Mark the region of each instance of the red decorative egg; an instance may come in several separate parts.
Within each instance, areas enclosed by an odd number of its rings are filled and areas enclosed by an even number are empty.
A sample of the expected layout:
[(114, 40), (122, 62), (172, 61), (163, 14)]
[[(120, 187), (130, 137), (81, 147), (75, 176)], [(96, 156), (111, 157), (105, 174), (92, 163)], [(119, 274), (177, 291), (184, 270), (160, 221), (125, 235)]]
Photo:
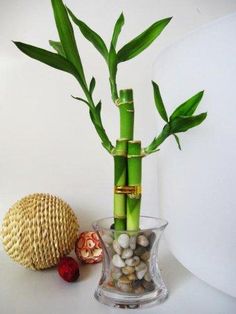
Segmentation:
[(100, 241), (98, 236), (96, 232), (90, 231), (86, 232), (81, 233), (75, 245), (75, 252), (78, 258), (79, 259), (83, 262), (88, 264), (92, 264), (100, 262), (102, 259), (102, 249)]
[(59, 275), (66, 281), (68, 282), (72, 282), (76, 281), (79, 277), (80, 273), (79, 270), (79, 266), (77, 262), (71, 257), (67, 256), (62, 258), (61, 259), (57, 267)]

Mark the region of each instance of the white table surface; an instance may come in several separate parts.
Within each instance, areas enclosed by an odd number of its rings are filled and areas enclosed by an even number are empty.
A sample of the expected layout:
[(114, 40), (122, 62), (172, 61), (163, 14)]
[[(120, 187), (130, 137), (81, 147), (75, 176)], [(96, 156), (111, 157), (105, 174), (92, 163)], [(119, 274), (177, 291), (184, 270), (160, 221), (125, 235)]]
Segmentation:
[[(127, 310), (115, 309), (110, 308), (99, 303), (93, 298), (93, 293), (99, 279), (101, 270), (101, 264), (81, 266), (81, 275), (79, 281), (72, 284), (64, 282), (57, 274), (55, 269), (37, 272), (28, 270), (11, 261), (9, 257), (2, 251), (0, 254), (0, 314), (71, 314), (75, 313), (82, 314), (94, 313), (99, 314), (128, 312)], [(141, 313), (174, 314), (236, 314), (236, 299), (233, 298), (209, 286), (195, 277), (182, 266), (169, 252), (166, 247), (163, 241), (160, 250), (160, 265), (164, 279), (169, 290), (169, 297), (166, 302), (158, 306), (148, 309), (142, 310)], [(128, 313), (138, 313), (138, 310), (133, 310)]]

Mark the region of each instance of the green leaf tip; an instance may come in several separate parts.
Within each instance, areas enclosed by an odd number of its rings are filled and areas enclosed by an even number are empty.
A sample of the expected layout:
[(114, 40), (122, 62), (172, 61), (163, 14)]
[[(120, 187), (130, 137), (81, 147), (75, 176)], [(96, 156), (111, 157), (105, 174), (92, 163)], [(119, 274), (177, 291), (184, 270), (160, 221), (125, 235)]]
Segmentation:
[(93, 45), (100, 53), (104, 58), (107, 62), (108, 56), (108, 50), (102, 38), (93, 30), (85, 23), (81, 20), (77, 18), (69, 8), (67, 8), (67, 10), (72, 20), (79, 28), (84, 37), (93, 44)]
[(118, 68), (117, 67), (118, 63), (117, 58), (117, 54), (115, 49), (112, 43), (111, 43), (108, 57), (108, 61), (109, 77), (111, 92), (112, 98), (114, 102), (117, 100), (118, 96), (117, 86), (116, 83), (116, 77)]
[(28, 56), (36, 60), (55, 68), (69, 73), (75, 76), (76, 76), (77, 72), (76, 69), (72, 63), (71, 63), (66, 59), (60, 55), (57, 54), (38, 47), (33, 46), (25, 43), (19, 42), (14, 42), (14, 43), (17, 47), (19, 49)]
[(83, 68), (78, 50), (74, 34), (73, 28), (69, 19), (68, 13), (66, 8), (62, 0), (51, 0), (53, 11), (59, 37), (67, 59), (72, 63), (77, 70), (78, 74), (77, 76), (81, 86), (84, 90), (86, 87), (86, 82)]
[(117, 72), (117, 55), (114, 47), (112, 43), (111, 45), (108, 58), (108, 65), (109, 69), (110, 77), (115, 80)]
[(18, 47), (20, 50), (20, 47), (23, 43), (24, 45), (24, 43), (17, 41), (13, 41), (12, 39), (12, 43)]
[(158, 21), (153, 24), (147, 29), (142, 33), (136, 37), (120, 49), (118, 53), (118, 62), (123, 62), (133, 58), (139, 54), (144, 50), (151, 45), (151, 44), (161, 33), (170, 21), (172, 17), (170, 17)]
[(125, 19), (123, 11), (122, 11), (119, 18), (121, 18), (123, 21), (123, 23)]
[(171, 130), (172, 134), (176, 133), (185, 132), (189, 129), (195, 127), (199, 125), (205, 120), (207, 116), (207, 112), (205, 112), (195, 116), (179, 116), (174, 119), (169, 123)]
[(178, 137), (176, 134), (173, 134), (179, 149), (180, 150), (182, 150), (179, 138)]
[(49, 40), (49, 45), (60, 55), (66, 58), (66, 56), (63, 48), (61, 43), (58, 41)]
[(192, 116), (196, 110), (204, 94), (204, 89), (193, 96), (176, 108), (170, 117), (170, 120), (172, 120), (179, 116)]
[(91, 95), (92, 95), (93, 92), (96, 84), (96, 81), (94, 77), (92, 77), (89, 87), (90, 96)]
[(122, 12), (116, 22), (114, 27), (111, 43), (114, 47), (115, 49), (117, 44), (117, 43), (119, 35), (120, 35), (122, 28), (125, 22), (125, 20), (123, 12)]
[(71, 95), (72, 98), (80, 101), (86, 103), (90, 108), (90, 105), (88, 101), (80, 97), (78, 97)]
[(160, 91), (158, 84), (153, 81), (152, 82), (154, 94), (154, 98), (156, 106), (157, 109), (160, 115), (165, 122), (168, 122), (168, 117), (163, 101), (161, 96)]

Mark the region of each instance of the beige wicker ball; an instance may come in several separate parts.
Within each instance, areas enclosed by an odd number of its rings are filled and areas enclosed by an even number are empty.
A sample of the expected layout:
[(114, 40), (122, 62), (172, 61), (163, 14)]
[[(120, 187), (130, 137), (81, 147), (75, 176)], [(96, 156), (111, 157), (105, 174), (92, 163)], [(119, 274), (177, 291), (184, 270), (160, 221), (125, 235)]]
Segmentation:
[(4, 218), (1, 233), (4, 247), (7, 253), (13, 260), (26, 267), (31, 269), (38, 270), (48, 268), (56, 265), (61, 257), (71, 252), (74, 247), (78, 234), (78, 221), (73, 211), (67, 203), (57, 197), (46, 194), (33, 194), (23, 198), (12, 206), (6, 214)]

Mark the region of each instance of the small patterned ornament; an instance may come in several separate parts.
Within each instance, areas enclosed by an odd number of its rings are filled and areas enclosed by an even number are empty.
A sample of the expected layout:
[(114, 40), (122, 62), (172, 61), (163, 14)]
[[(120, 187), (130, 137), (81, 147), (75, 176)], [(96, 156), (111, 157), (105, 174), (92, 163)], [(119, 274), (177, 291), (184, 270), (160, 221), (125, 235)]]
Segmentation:
[(92, 264), (100, 262), (102, 259), (102, 249), (100, 241), (98, 236), (96, 232), (88, 231), (90, 232), (85, 232), (81, 233), (76, 243), (75, 248), (75, 252), (78, 258), (79, 259), (83, 262), (88, 264)]
[(63, 257), (60, 261), (58, 265), (58, 272), (61, 278), (66, 281), (68, 282), (72, 282), (76, 281), (79, 277), (80, 273), (79, 270), (79, 266), (77, 262), (71, 257)]
[(78, 221), (73, 211), (67, 203), (55, 196), (47, 194), (33, 194), (23, 198), (12, 206), (4, 217), (1, 233), (5, 250), (12, 259), (25, 267), (36, 270), (48, 268), (57, 265), (61, 257), (65, 256), (71, 252), (75, 244), (78, 234)]

